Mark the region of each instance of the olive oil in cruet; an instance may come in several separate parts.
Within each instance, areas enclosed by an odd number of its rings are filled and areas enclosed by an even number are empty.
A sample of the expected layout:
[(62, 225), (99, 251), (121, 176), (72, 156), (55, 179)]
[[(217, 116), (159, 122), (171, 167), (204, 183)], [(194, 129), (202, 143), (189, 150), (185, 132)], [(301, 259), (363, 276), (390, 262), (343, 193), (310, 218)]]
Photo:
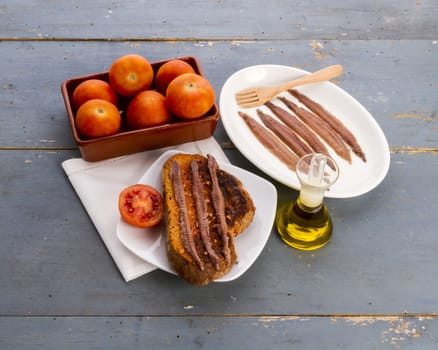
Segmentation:
[(296, 173), (301, 185), (300, 193), (298, 197), (295, 201), (287, 203), (278, 210), (276, 217), (276, 224), (278, 233), (284, 242), (290, 246), (302, 250), (314, 250), (323, 246), (330, 240), (333, 229), (333, 224), (326, 206), (323, 202), (325, 192), (337, 179), (339, 175), (339, 170), (337, 164), (330, 158), (321, 154), (308, 154), (300, 159), (297, 164)]

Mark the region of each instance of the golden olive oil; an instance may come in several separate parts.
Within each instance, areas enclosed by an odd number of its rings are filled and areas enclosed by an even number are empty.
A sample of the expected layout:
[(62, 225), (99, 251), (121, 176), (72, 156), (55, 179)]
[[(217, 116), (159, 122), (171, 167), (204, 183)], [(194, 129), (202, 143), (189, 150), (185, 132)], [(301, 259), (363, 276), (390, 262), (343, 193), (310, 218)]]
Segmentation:
[(283, 241), (290, 246), (302, 250), (312, 250), (317, 249), (325, 245), (331, 237), (333, 228), (332, 222), (328, 212), (327, 207), (323, 203), (316, 208), (305, 207), (299, 196), (296, 201), (284, 205), (277, 211), (276, 224), (278, 232)]

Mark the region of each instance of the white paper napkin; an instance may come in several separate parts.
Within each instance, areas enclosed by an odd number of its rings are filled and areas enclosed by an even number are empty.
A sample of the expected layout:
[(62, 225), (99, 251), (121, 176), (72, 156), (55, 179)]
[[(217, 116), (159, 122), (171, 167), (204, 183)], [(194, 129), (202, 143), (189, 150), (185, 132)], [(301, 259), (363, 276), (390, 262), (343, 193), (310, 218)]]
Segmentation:
[(225, 154), (215, 139), (211, 137), (203, 140), (187, 143), (181, 145), (143, 152), (96, 162), (88, 162), (80, 158), (68, 159), (61, 164), (77, 194), (126, 282), (130, 281), (156, 269), (156, 267), (139, 258), (128, 250), (118, 239), (116, 233), (116, 227), (120, 216), (118, 209), (118, 196), (122, 189), (137, 182), (158, 157), (169, 149), (176, 149), (189, 153), (212, 154), (220, 162), (229, 162)]

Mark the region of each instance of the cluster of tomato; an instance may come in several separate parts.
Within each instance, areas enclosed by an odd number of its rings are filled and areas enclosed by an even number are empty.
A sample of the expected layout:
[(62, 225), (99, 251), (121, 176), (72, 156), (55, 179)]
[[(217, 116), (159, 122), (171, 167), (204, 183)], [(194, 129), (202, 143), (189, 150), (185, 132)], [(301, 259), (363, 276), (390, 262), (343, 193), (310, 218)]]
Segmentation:
[(215, 102), (215, 94), (213, 88), (206, 78), (196, 73), (191, 65), (182, 60), (176, 59), (170, 60), (159, 67), (156, 73), (148, 60), (141, 55), (129, 54), (118, 58), (112, 64), (109, 71), (109, 82), (97, 79), (86, 80), (79, 84), (73, 92), (72, 99), (73, 104), (77, 111), (75, 118), (76, 128), (81, 135), (86, 138), (96, 138), (113, 135), (120, 131), (122, 123), (119, 102), (121, 98), (129, 101), (125, 110), (126, 123), (129, 129), (140, 129), (164, 124), (170, 122), (172, 115), (181, 119), (193, 119), (201, 117), (209, 111)]

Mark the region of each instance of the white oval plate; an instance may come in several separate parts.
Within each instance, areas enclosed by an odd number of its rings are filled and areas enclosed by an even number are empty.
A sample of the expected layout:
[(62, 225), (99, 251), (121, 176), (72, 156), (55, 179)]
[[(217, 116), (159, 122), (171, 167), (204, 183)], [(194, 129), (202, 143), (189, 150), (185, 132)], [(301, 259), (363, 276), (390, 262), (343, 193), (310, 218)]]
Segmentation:
[[(300, 86), (298, 90), (319, 103), (341, 120), (344, 124), (356, 137), (367, 157), (366, 164), (355, 155), (352, 155), (353, 160), (351, 164), (340, 158), (329, 148), (330, 153), (340, 168), (340, 175), (338, 180), (326, 193), (326, 197), (339, 198), (347, 198), (361, 195), (375, 188), (385, 177), (388, 171), (390, 163), (390, 153), (388, 144), (384, 134), (379, 125), (367, 110), (356, 100), (342, 89), (330, 82), (322, 82)], [(300, 185), (295, 173), (289, 169), (267, 150), (253, 135), (242, 119), (238, 115), (238, 110), (242, 110), (257, 119), (256, 108), (240, 108), (235, 101), (235, 93), (243, 89), (261, 85), (278, 84), (310, 73), (303, 70), (286, 66), (276, 65), (256, 65), (239, 70), (228, 78), (221, 91), (219, 104), (222, 122), (227, 133), (234, 144), (245, 157), (261, 170), (279, 182), (298, 191)], [(286, 92), (281, 94), (293, 99), (291, 95)], [(262, 106), (265, 111), (269, 111), (268, 107)], [(273, 102), (277, 104), (274, 98)]]
[[(214, 282), (225, 282), (233, 280), (241, 276), (255, 261), (265, 246), (273, 226), (277, 202), (277, 194), (276, 189), (271, 183), (256, 175), (227, 163), (219, 163), (220, 168), (237, 177), (252, 197), (256, 209), (253, 221), (248, 228), (235, 239), (238, 261), (226, 275)], [(166, 228), (163, 222), (157, 227), (147, 229), (134, 227), (120, 218), (117, 225), (117, 237), (129, 250), (142, 259), (169, 273), (176, 274), (168, 261), (166, 247)], [(171, 150), (166, 152), (154, 162), (138, 183), (147, 184), (162, 192), (161, 170), (166, 160), (171, 156), (182, 151)]]

